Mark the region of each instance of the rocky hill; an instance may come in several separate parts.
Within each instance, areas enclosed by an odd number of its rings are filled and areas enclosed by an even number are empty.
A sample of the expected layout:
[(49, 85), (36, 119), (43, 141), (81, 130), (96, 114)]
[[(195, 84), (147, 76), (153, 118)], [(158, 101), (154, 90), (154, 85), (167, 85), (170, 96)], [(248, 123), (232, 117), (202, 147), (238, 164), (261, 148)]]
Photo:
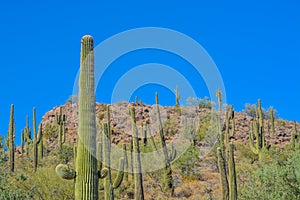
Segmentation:
[[(136, 108), (136, 115), (137, 125), (146, 124), (144, 123), (153, 121), (155, 117), (155, 110), (153, 106), (142, 104), (138, 104), (122, 102), (123, 103), (114, 104), (110, 106), (111, 112), (111, 123), (113, 127), (113, 143), (117, 144), (121, 141), (127, 144), (130, 140), (131, 134), (131, 124), (129, 118), (129, 111), (130, 107), (135, 106)], [(265, 124), (264, 127), (266, 135), (266, 139), (270, 145), (279, 145), (281, 146), (287, 144), (291, 139), (292, 134), (294, 130), (294, 122), (279, 119), (275, 119), (275, 134), (272, 134), (270, 129), (268, 128), (269, 124), (269, 120), (265, 120)], [(67, 103), (67, 104), (61, 106), (64, 114), (67, 116), (66, 127), (66, 143), (74, 143), (77, 139), (77, 128), (78, 124), (77, 111), (78, 109), (76, 104)], [(235, 112), (235, 128), (236, 132), (232, 139), (246, 144), (249, 140), (250, 124), (254, 117), (252, 117), (240, 112)], [(160, 108), (163, 121), (174, 118), (177, 123), (172, 124), (174, 125), (173, 130), (180, 129), (180, 116), (173, 107), (164, 106)], [(56, 106), (45, 114), (42, 119), (43, 128), (48, 124), (56, 125), (56, 116), (59, 112), (60, 107)], [(202, 109), (190, 108), (195, 110), (189, 110), (189, 115), (192, 113), (194, 117), (199, 116), (200, 118), (211, 114), (211, 110), (204, 108)], [(96, 103), (96, 112), (98, 120), (105, 120), (106, 104)], [(56, 139), (49, 137), (49, 145)], [(167, 135), (167, 141), (173, 135)], [(298, 131), (300, 129), (300, 125), (297, 124)], [(156, 128), (152, 126), (154, 132)]]

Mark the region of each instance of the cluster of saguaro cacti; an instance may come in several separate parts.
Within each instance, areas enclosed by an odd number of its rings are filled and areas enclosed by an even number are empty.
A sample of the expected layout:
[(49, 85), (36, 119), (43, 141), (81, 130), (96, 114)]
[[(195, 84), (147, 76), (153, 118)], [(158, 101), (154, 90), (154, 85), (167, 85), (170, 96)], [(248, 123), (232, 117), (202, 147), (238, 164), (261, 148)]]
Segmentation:
[(12, 103), (10, 111), (10, 116), (9, 127), (8, 134), (7, 143), (9, 154), (10, 171), (13, 172), (14, 172), (15, 164), (15, 157), (14, 152), (15, 148), (14, 144), (15, 136), (15, 130), (14, 113), (14, 106)]
[[(222, 133), (226, 136), (220, 138), (220, 147), (217, 148), (218, 164), (219, 169), (220, 173), (220, 178), (222, 189), (222, 199), (225, 200), (236, 200), (237, 198), (237, 186), (236, 173), (234, 155), (234, 144), (230, 142), (230, 133), (229, 129), (230, 123), (231, 120), (232, 128), (232, 133), (231, 133), (233, 136), (235, 131), (234, 126), (234, 113), (233, 108), (232, 106), (228, 108), (226, 115), (226, 126), (225, 133)], [(225, 142), (227, 143), (224, 143), (224, 137), (225, 138)]]
[[(103, 126), (102, 136), (101, 134), (102, 139), (100, 143), (98, 143), (98, 147), (97, 152), (99, 156), (98, 159), (99, 165), (99, 172), (101, 172), (100, 178), (104, 178), (103, 185), (104, 192), (105, 196), (104, 200), (113, 200), (114, 198), (114, 190), (120, 187), (121, 184), (123, 180), (124, 174), (124, 158), (120, 158), (120, 163), (118, 172), (117, 176), (113, 182), (112, 180), (111, 169), (110, 164), (111, 166), (111, 154), (110, 156), (111, 148), (111, 136), (110, 115), (110, 108), (111, 107), (107, 106), (107, 124), (106, 122)], [(105, 171), (105, 176), (103, 176), (102, 167), (102, 163), (103, 163)], [(126, 151), (123, 153), (126, 154)]]
[(59, 114), (56, 114), (56, 123), (58, 124), (59, 128), (59, 150), (63, 149), (62, 148), (62, 146), (65, 142), (65, 127), (66, 119), (66, 115), (62, 113), (62, 107), (60, 107), (60, 109)]
[(36, 171), (38, 166), (39, 159), (42, 159), (43, 157), (43, 141), (42, 124), (39, 125), (38, 132), (36, 126), (36, 108), (33, 108), (33, 133), (34, 137), (32, 140), (28, 122), (28, 117), (26, 117), (26, 125), (22, 132), (22, 143), (25, 144), (27, 157), (29, 154), (29, 150), (31, 145), (33, 148), (33, 163), (34, 171)]
[[(258, 155), (261, 151), (263, 149), (267, 147), (265, 139), (264, 124), (264, 114), (262, 108), (261, 101), (259, 98), (258, 101), (256, 111), (256, 116), (253, 120), (253, 121), (250, 125), (250, 142), (249, 142), (252, 152)], [(255, 135), (256, 142), (254, 141), (254, 137)]]

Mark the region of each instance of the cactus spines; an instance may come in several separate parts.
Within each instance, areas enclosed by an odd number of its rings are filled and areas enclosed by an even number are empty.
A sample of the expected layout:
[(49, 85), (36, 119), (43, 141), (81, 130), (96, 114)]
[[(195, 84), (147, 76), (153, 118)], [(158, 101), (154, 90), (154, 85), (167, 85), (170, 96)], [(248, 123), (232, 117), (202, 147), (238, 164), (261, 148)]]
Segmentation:
[(234, 144), (232, 143), (230, 143), (229, 149), (228, 166), (228, 171), (229, 179), (228, 177), (229, 185), (229, 199), (232, 200), (237, 200), (238, 195), (237, 192), (237, 186), (236, 171), (235, 167), (234, 152)]
[(62, 107), (60, 107), (59, 112), (59, 114), (56, 114), (56, 122), (59, 126), (59, 150), (63, 149), (62, 148), (62, 144), (66, 143), (65, 142), (65, 129), (66, 115), (64, 114), (62, 114)]
[(71, 169), (68, 165), (63, 164), (59, 164), (56, 168), (55, 170), (58, 176), (62, 178), (67, 180), (71, 180), (75, 178), (76, 177), (76, 173), (75, 170)]
[(77, 148), (76, 169), (75, 195), (75, 199), (79, 200), (80, 199), (91, 200), (98, 199), (98, 180), (97, 161), (94, 156), (96, 152), (96, 140), (95, 142), (96, 134), (96, 118), (95, 113), (94, 72), (94, 42), (92, 36), (87, 35), (82, 38), (81, 43), (80, 73), (79, 82), (79, 92), (78, 115), (78, 144)]
[(140, 155), (139, 144), (138, 137), (138, 133), (136, 125), (135, 112), (135, 108), (133, 107), (131, 107), (130, 112), (131, 116), (132, 128), (132, 136), (133, 156), (133, 167), (135, 188), (134, 191), (134, 199), (137, 200), (144, 200), (144, 194), (142, 178), (142, 173)]
[(229, 198), (229, 188), (228, 181), (227, 177), (226, 164), (225, 160), (223, 156), (222, 150), (219, 146), (217, 149), (218, 162), (218, 166), (220, 174), (220, 178), (222, 190), (222, 199), (224, 200), (228, 200)]
[(13, 172), (14, 172), (15, 165), (14, 160), (15, 162), (14, 148), (15, 150), (14, 144), (15, 134), (15, 130), (14, 113), (14, 106), (12, 103), (10, 110), (10, 119), (9, 123), (8, 138), (8, 143), (9, 155), (10, 171)]

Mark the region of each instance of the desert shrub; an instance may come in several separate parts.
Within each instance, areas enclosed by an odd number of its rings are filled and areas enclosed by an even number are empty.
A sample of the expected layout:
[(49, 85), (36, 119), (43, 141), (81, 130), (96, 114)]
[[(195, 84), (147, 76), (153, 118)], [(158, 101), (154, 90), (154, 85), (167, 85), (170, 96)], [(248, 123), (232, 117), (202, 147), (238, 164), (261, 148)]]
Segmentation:
[(290, 152), (290, 150), (286, 150), (280, 154), (274, 154), (273, 161), (267, 165), (264, 161), (258, 163), (258, 168), (252, 173), (243, 187), (241, 187), (240, 194), (240, 199), (253, 199), (262, 200), (269, 199), (267, 200), (290, 199), (300, 199), (300, 153), (299, 148), (293, 152)]

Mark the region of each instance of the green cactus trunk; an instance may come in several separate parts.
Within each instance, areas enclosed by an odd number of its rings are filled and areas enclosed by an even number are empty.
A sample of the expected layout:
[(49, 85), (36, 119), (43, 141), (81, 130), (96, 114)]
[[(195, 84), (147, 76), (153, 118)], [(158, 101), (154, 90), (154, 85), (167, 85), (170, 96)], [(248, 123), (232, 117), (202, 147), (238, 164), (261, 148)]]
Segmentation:
[(220, 178), (222, 189), (222, 200), (228, 200), (229, 198), (229, 187), (228, 183), (226, 167), (226, 163), (224, 158), (222, 154), (222, 149), (220, 148), (217, 149), (218, 162), (218, 166), (220, 174)]
[(60, 107), (60, 109), (59, 114), (56, 114), (56, 122), (59, 126), (59, 148), (60, 152), (62, 150), (62, 146), (65, 142), (65, 130), (66, 114), (65, 116), (62, 112), (62, 107)]
[(270, 113), (271, 124), (272, 134), (275, 134), (275, 121), (274, 112), (273, 108), (271, 108)]
[(43, 130), (42, 124), (40, 124), (39, 129), (39, 134), (37, 134), (41, 136), (40, 137), (38, 145), (38, 151), (39, 159), (42, 160), (44, 156), (43, 153), (44, 155), (43, 146), (43, 135), (42, 128)]
[(36, 124), (36, 108), (34, 108), (33, 111), (33, 130), (34, 134), (33, 145), (33, 159), (34, 171), (36, 171), (38, 166), (39, 156), (38, 152), (39, 150), (39, 144), (41, 143), (42, 137), (42, 125), (39, 126), (39, 132), (37, 135)]
[(24, 144), (26, 151), (26, 157), (29, 157), (29, 146), (31, 142), (31, 135), (29, 127), (29, 118), (30, 117), (26, 116), (26, 125), (24, 129), (24, 138), (25, 146)]
[(13, 104), (11, 105), (10, 114), (9, 128), (8, 133), (8, 143), (9, 155), (10, 171), (13, 172), (14, 172), (15, 168), (15, 161), (14, 148), (15, 131), (14, 114), (14, 106)]
[(105, 200), (113, 200), (114, 198), (114, 192), (112, 184), (111, 172), (110, 163), (110, 151), (111, 149), (110, 144), (111, 146), (110, 140), (110, 136), (109, 129), (107, 124), (104, 124), (104, 132), (102, 142), (103, 140), (103, 159), (104, 167), (108, 169), (108, 171), (107, 175), (104, 180), (104, 186), (105, 196)]
[(237, 200), (238, 196), (237, 189), (236, 170), (235, 168), (234, 151), (234, 145), (232, 142), (229, 147), (228, 167), (229, 183), (229, 191), (230, 189), (229, 195), (229, 199), (232, 200)]
[(22, 130), (21, 139), (21, 156), (23, 159), (24, 149), (25, 139), (24, 130)]
[(142, 171), (141, 166), (140, 153), (138, 137), (138, 133), (136, 125), (135, 113), (135, 109), (133, 106), (130, 111), (132, 124), (132, 131), (133, 155), (133, 163), (134, 181), (135, 185), (134, 194), (134, 199), (137, 200), (144, 200), (144, 193), (143, 186)]
[(98, 180), (97, 161), (94, 156), (96, 152), (96, 118), (95, 114), (94, 73), (94, 42), (92, 36), (84, 36), (81, 41), (80, 75), (79, 82), (79, 103), (78, 110), (79, 114), (78, 135), (78, 142), (76, 164), (76, 172), (75, 195), (75, 199), (80, 200), (94, 200), (98, 199)]
[(124, 179), (127, 183), (128, 181), (128, 176), (129, 168), (128, 157), (127, 152), (127, 148), (126, 144), (123, 144), (123, 148), (124, 154), (123, 153), (124, 163)]

